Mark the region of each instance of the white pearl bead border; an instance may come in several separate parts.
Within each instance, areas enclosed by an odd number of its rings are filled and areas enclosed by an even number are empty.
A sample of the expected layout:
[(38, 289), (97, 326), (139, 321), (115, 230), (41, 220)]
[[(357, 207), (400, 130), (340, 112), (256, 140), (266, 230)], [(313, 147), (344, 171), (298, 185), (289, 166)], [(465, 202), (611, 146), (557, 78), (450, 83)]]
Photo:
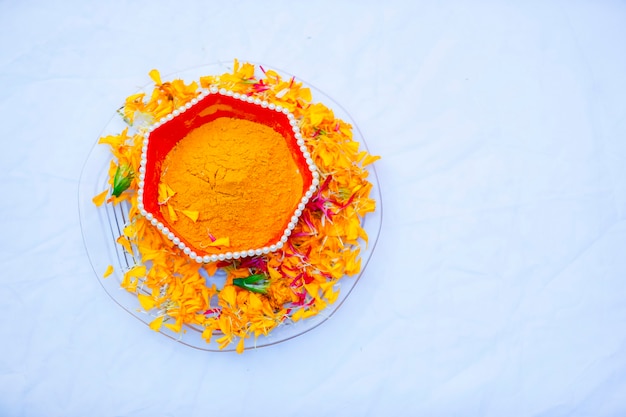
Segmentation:
[[(303, 138), (295, 116), (287, 108), (256, 98), (212, 85), (209, 89), (202, 89), (199, 95), (150, 126), (144, 135), (139, 172), (139, 185), (137, 201), (139, 213), (143, 216), (186, 255), (198, 263), (206, 263), (257, 256), (274, 252), (282, 248), (295, 227), (306, 205), (313, 195), (319, 185), (319, 173)], [(306, 162), (312, 177), (311, 185), (302, 198), (281, 237), (275, 244), (261, 248), (201, 256), (190, 248), (173, 232), (155, 218), (153, 214), (146, 210), (143, 203), (145, 173), (147, 162), (147, 151), (150, 134), (157, 128), (184, 113), (210, 94), (217, 94), (232, 97), (286, 115), (290, 124), (300, 151)]]

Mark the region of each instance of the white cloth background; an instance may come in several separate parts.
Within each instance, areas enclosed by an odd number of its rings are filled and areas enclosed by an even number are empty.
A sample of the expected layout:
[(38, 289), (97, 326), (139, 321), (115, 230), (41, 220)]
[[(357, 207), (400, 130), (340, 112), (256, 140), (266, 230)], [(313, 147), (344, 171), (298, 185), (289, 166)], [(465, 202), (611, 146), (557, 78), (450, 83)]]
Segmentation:
[[(235, 1), (68, 1), (1, 0), (0, 5), (0, 332), (0, 416), (389, 416), (626, 416), (626, 4), (622, 1), (413, 1)], [(353, 115), (373, 153), (383, 156), (377, 165), (383, 195), (384, 215), (382, 232), (372, 261), (350, 297), (329, 322), (294, 340), (241, 355), (196, 351), (153, 332), (116, 305), (97, 282), (83, 246), (77, 206), (77, 189), (82, 166), (101, 130), (125, 97), (148, 82), (147, 71), (156, 67), (164, 74), (233, 57), (258, 62), (293, 73), (332, 96)]]

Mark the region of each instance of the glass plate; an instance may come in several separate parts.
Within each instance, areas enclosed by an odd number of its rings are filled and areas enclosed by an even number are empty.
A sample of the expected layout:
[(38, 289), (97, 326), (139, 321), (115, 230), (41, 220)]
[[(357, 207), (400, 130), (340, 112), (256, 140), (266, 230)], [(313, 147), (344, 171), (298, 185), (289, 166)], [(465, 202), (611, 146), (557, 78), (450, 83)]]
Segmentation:
[[(78, 193), (80, 221), (84, 243), (96, 277), (105, 290), (114, 301), (133, 316), (147, 325), (155, 318), (141, 308), (137, 296), (122, 289), (120, 285), (125, 271), (136, 264), (136, 260), (121, 247), (116, 241), (128, 219), (129, 204), (125, 203), (114, 206), (107, 204), (97, 208), (92, 201), (93, 197), (107, 188), (108, 170), (112, 156), (107, 145), (98, 145), (97, 140), (86, 161), (81, 174)], [(369, 237), (369, 245), (363, 245), (361, 251), (362, 268), (359, 274), (352, 277), (344, 276), (338, 283), (340, 293), (335, 303), (330, 305), (316, 316), (296, 322), (286, 321), (271, 332), (268, 336), (251, 337), (245, 340), (245, 349), (256, 348), (283, 342), (303, 334), (319, 326), (336, 312), (349, 295), (363, 274), (375, 248), (380, 233), (382, 221), (382, 205), (380, 188), (375, 169), (372, 164), (368, 168), (370, 181), (373, 187), (370, 197), (377, 201), (376, 211), (367, 215), (363, 221), (363, 226)], [(202, 330), (197, 327), (186, 325), (181, 333), (175, 333), (163, 326), (160, 333), (190, 347), (208, 351), (235, 351), (236, 344), (230, 345), (222, 350), (218, 349), (215, 336), (209, 344), (201, 336)], [(311, 89), (314, 102), (321, 102), (333, 110), (336, 117), (352, 125), (354, 140), (360, 143), (362, 149), (368, 149), (360, 131), (348, 113), (336, 102), (318, 89), (299, 79), (298, 80)], [(217, 75), (232, 71), (232, 63), (223, 63), (219, 62), (164, 76), (162, 80), (182, 79), (188, 82), (196, 80), (205, 75)], [(119, 115), (115, 114), (99, 136), (118, 134), (127, 126)], [(108, 265), (113, 265), (115, 272), (106, 278), (101, 278)], [(293, 75), (269, 66), (262, 65), (266, 68), (272, 68), (286, 78)], [(140, 91), (151, 92), (153, 84), (149, 83)], [(258, 69), (259, 63), (253, 63)]]

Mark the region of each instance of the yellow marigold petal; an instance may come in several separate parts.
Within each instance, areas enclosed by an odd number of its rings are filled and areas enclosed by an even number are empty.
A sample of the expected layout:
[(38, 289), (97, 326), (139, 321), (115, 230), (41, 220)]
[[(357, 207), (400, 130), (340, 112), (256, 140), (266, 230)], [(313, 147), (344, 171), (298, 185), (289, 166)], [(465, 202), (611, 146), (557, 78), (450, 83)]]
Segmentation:
[(117, 165), (114, 160), (111, 160), (109, 164), (108, 175), (109, 179), (109, 183), (112, 187), (113, 184), (113, 181), (114, 175), (117, 169)]
[(145, 95), (145, 93), (141, 92), (140, 92), (127, 97), (126, 100), (127, 103), (136, 103), (142, 99)]
[(207, 245), (213, 247), (230, 246), (230, 241), (229, 237), (221, 237), (223, 238), (218, 238), (214, 241)]
[(123, 230), (122, 232), (125, 237), (130, 238), (136, 235), (137, 233), (137, 229), (136, 224), (132, 223), (129, 223)]
[(168, 198), (174, 196), (176, 193), (169, 185), (165, 184), (166, 193)]
[(312, 96), (310, 88), (301, 88), (299, 91), (299, 98), (307, 102), (311, 102), (312, 100)]
[(106, 201), (114, 204), (112, 205), (117, 205), (122, 202), (124, 201), (128, 201), (130, 200), (129, 195), (128, 193), (123, 193), (118, 197), (112, 196)]
[(233, 338), (229, 335), (225, 335), (217, 339), (218, 346), (220, 350), (223, 349), (231, 343), (231, 338)]
[(305, 284), (304, 286), (309, 294), (314, 297), (318, 297), (319, 286), (317, 283), (313, 282), (309, 283), (311, 284)]
[(179, 79), (176, 79), (171, 82), (173, 96), (178, 99), (183, 100), (190, 98), (195, 97), (198, 86), (198, 84), (194, 81), (187, 86), (184, 81)]
[(122, 135), (110, 135), (102, 137), (98, 140), (99, 145), (100, 144), (107, 144), (113, 148), (118, 148), (123, 143), (123, 139)]
[(116, 240), (116, 242), (122, 246), (126, 251), (127, 253), (132, 254), (133, 252), (130, 241), (127, 239), (125, 235), (120, 235)]
[(244, 350), (245, 343), (245, 339), (241, 337), (238, 343), (236, 348), (236, 352), (239, 354), (242, 354)]
[(275, 268), (268, 266), (268, 272), (270, 276), (270, 278), (277, 280), (279, 280), (283, 277), (282, 276)]
[(316, 103), (309, 107), (309, 113), (312, 126), (317, 126), (325, 120), (332, 120), (334, 117), (332, 111), (322, 104), (320, 103)]
[(137, 278), (144, 277), (146, 273), (146, 266), (142, 265), (136, 265), (127, 271), (125, 275), (129, 277), (133, 277)]
[(182, 329), (182, 322), (178, 320), (174, 323), (163, 323), (163, 325), (174, 332), (179, 333)]
[(149, 326), (151, 329), (158, 332), (163, 324), (164, 316), (159, 316), (150, 323)]
[(207, 327), (203, 330), (202, 334), (202, 338), (208, 343), (210, 343), (211, 339), (212, 338), (214, 329), (211, 327)]
[(221, 315), (218, 320), (219, 328), (225, 335), (225, 337), (230, 337), (232, 323), (229, 317), (225, 315)]
[(371, 164), (376, 161), (381, 159), (381, 157), (379, 156), (375, 156), (367, 154), (368, 153), (364, 151), (362, 152), (366, 154), (364, 155), (362, 155), (359, 159), (361, 160), (362, 166), (366, 166)]
[(166, 204), (167, 202), (175, 193), (166, 183), (160, 182), (158, 185), (158, 203), (161, 204)]
[(263, 303), (258, 295), (252, 292), (248, 292), (248, 305), (252, 311), (258, 311), (262, 310), (263, 306)]
[(324, 293), (324, 296), (327, 300), (329, 304), (334, 304), (337, 299), (339, 295), (339, 291), (336, 291), (331, 288)]
[(170, 220), (174, 222), (178, 220), (178, 216), (176, 214), (174, 209), (171, 205), (167, 205), (169, 217), (170, 217)]
[(305, 319), (314, 316), (318, 314), (318, 311), (314, 309), (310, 309), (303, 311), (302, 318)]
[(106, 190), (93, 197), (92, 202), (98, 207), (99, 207), (104, 203), (109, 192), (109, 190)]
[(350, 275), (351, 276), (357, 274), (361, 269), (361, 258), (358, 258), (355, 253), (354, 257), (352, 258), (347, 262), (345, 271), (346, 275)]
[(143, 294), (138, 294), (138, 300), (140, 304), (145, 311), (148, 311), (155, 307), (155, 303), (154, 299), (150, 296)]
[(281, 75), (274, 70), (272, 69), (266, 69), (265, 74), (267, 79), (270, 81), (274, 80), (274, 81), (278, 82), (282, 79)]
[(114, 269), (112, 265), (108, 265), (103, 275), (103, 278), (106, 278), (111, 275), (114, 271)]
[(296, 322), (303, 318), (304, 313), (304, 309), (301, 308), (301, 309), (296, 310), (293, 314), (291, 318), (294, 322)]
[(188, 210), (182, 210), (182, 213), (192, 220), (194, 222), (196, 222), (199, 216), (199, 212), (198, 211)]
[(230, 286), (225, 286), (220, 293), (220, 297), (230, 305), (233, 306), (237, 305), (236, 304), (236, 291), (234, 287), (229, 285)]
[(210, 87), (212, 85), (216, 84), (217, 80), (215, 76), (203, 76), (201, 77), (200, 78), (200, 85), (204, 88)]
[(162, 83), (159, 71), (155, 69), (152, 69), (149, 73), (150, 78), (154, 81), (156, 85), (161, 85)]

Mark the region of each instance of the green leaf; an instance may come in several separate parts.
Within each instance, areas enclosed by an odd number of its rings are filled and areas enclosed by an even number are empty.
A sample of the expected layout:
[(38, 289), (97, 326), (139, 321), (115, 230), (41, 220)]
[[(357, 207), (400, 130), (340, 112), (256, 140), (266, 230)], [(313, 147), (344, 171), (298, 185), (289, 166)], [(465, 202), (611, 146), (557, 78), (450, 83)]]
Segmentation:
[(232, 281), (234, 285), (256, 293), (266, 294), (269, 287), (269, 282), (264, 274), (256, 274), (245, 278), (237, 278)]
[(123, 165), (117, 167), (114, 177), (113, 182), (113, 188), (112, 195), (116, 197), (120, 197), (121, 193), (128, 189), (134, 176), (133, 172), (129, 165)]

